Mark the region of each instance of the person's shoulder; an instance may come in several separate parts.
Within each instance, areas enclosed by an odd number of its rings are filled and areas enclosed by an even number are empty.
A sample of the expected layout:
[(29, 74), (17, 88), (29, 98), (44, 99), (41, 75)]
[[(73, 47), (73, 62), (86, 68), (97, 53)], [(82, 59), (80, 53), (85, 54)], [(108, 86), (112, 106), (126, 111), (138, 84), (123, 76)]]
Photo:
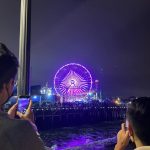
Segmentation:
[(16, 128), (16, 126), (19, 127), (24, 126), (24, 125), (29, 123), (25, 120), (14, 119), (10, 119), (8, 115), (4, 114), (6, 115), (3, 115), (0, 119), (0, 130), (4, 130), (2, 131), (6, 130), (6, 131), (10, 129), (11, 128)]
[(14, 119), (13, 121), (12, 119), (12, 123), (11, 127), (16, 129), (17, 127), (17, 131), (19, 129), (23, 129), (32, 128), (32, 127), (29, 121), (25, 120)]
[[(36, 132), (30, 122), (26, 120), (12, 119), (11, 119), (8, 117), (4, 117), (0, 119), (0, 139), (5, 139), (5, 145), (3, 143), (4, 140), (0, 141), (0, 150), (2, 146), (4, 150), (4, 145), (6, 148), (6, 145), (9, 145), (9, 147), (14, 147), (10, 149), (21, 150), (34, 150), (32, 149), (40, 150), (44, 150), (44, 145), (40, 138), (37, 136)], [(26, 139), (28, 139), (28, 144), (25, 144), (26, 142), (25, 138)], [(7, 147), (6, 149), (8, 149)]]
[(30, 124), (27, 120), (13, 119), (6, 118), (1, 120), (1, 124), (3, 127), (4, 128), (8, 130), (17, 129), (18, 131), (18, 129), (26, 127), (27, 129), (29, 127), (30, 129), (31, 125)]
[[(28, 150), (34, 149), (39, 150), (44, 150), (44, 145), (40, 138), (37, 135), (29, 121), (25, 120), (17, 120), (13, 119), (8, 121), (9, 123), (8, 127), (7, 125), (7, 131), (5, 127), (4, 135), (10, 140), (8, 141), (10, 144), (11, 142), (14, 147), (14, 149), (19, 150), (17, 149)], [(25, 144), (26, 142), (25, 138), (26, 139), (28, 139), (28, 144)]]
[(11, 119), (7, 118), (9, 119), (2, 120), (2, 124), (1, 128), (5, 133), (6, 134), (10, 136), (12, 135), (13, 137), (13, 135), (20, 136), (23, 134), (26, 135), (24, 134), (28, 131), (32, 132), (30, 131), (33, 131), (33, 129), (30, 123), (28, 122), (30, 121), (25, 120)]
[[(24, 138), (28, 138), (29, 137), (28, 132), (32, 132), (32, 128), (29, 123), (29, 122), (24, 120), (20, 120), (5, 118), (0, 120), (0, 139), (2, 139), (4, 140), (0, 141), (0, 149), (10, 149), (10, 147), (12, 147), (11, 149), (18, 149), (16, 148), (21, 147), (21, 149), (24, 142)], [(5, 143), (5, 144), (3, 143), (4, 141)]]

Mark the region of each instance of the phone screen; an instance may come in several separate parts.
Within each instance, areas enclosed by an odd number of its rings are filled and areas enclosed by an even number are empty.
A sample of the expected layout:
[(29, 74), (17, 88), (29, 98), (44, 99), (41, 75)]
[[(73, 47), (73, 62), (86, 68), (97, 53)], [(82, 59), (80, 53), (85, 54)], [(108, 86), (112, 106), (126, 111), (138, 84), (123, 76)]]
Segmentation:
[(18, 111), (24, 113), (28, 107), (29, 105), (30, 97), (28, 96), (20, 96), (18, 100)]
[(127, 131), (129, 127), (129, 123), (127, 119), (125, 121), (125, 128)]

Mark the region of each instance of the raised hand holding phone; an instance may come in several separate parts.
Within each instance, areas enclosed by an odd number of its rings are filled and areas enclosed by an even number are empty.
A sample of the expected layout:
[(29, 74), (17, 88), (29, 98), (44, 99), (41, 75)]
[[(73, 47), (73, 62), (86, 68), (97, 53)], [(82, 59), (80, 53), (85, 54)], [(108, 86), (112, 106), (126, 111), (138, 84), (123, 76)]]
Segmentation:
[[(19, 107), (22, 107), (21, 103), (23, 102), (19, 101), (19, 98), (16, 104), (15, 104), (9, 109), (8, 114), (11, 119), (14, 119), (16, 114), (20, 119), (27, 120), (30, 122), (35, 131), (36, 131), (37, 135), (39, 135), (38, 130), (35, 124), (34, 123), (34, 115), (32, 111), (32, 102), (29, 98), (28, 101), (28, 105), (26, 101), (26, 105), (24, 105), (24, 109), (26, 109), (26, 111), (21, 112), (19, 112), (23, 109), (19, 108), (18, 107), (18, 103), (20, 103), (20, 106)], [(18, 111), (19, 109), (20, 111)]]
[[(18, 107), (17, 115), (18, 117), (19, 115), (20, 119), (28, 120), (34, 123), (34, 115), (32, 109), (32, 102), (29, 98), (28, 108), (27, 106), (26, 111), (21, 112), (21, 110), (20, 112)], [(17, 102), (19, 103), (19, 101)], [(19, 104), (17, 105), (19, 106)]]
[(20, 96), (18, 99), (18, 103), (17, 101), (18, 105), (18, 111), (22, 113), (25, 113), (29, 105), (30, 100), (30, 96)]
[(29, 96), (20, 96), (17, 101), (17, 103), (12, 106), (8, 111), (8, 116), (12, 119), (14, 119), (16, 115), (21, 119), (28, 120), (34, 123), (34, 115), (32, 111), (32, 101), (31, 101)]
[(121, 129), (118, 133), (117, 136), (117, 144), (115, 145), (115, 149), (113, 150), (125, 150), (128, 144), (130, 139), (129, 132), (130, 131), (126, 130), (125, 125), (125, 123), (122, 123), (121, 125)]

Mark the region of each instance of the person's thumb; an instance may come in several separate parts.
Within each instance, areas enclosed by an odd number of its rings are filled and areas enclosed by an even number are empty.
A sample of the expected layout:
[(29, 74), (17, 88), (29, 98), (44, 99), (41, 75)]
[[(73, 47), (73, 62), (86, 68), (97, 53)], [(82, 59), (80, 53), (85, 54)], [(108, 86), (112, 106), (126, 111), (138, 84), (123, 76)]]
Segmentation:
[(21, 112), (17, 111), (16, 115), (21, 119), (23, 118), (23, 114)]
[(17, 102), (16, 104), (14, 104), (8, 111), (8, 115), (11, 117), (9, 118), (14, 118), (15, 116), (18, 104)]
[(125, 137), (129, 137), (129, 131), (126, 131), (125, 136)]
[(126, 142), (128, 143), (130, 139), (129, 132), (130, 131), (126, 131), (125, 136)]

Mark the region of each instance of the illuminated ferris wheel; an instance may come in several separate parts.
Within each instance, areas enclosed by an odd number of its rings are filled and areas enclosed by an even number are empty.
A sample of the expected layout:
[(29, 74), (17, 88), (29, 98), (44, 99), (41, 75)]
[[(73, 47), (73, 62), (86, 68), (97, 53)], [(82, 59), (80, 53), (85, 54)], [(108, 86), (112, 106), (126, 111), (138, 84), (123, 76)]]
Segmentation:
[(92, 86), (92, 77), (89, 71), (83, 66), (79, 64), (75, 63), (71, 63), (66, 65), (65, 65), (59, 69), (55, 75), (54, 80), (54, 86), (56, 93), (61, 95), (62, 96), (84, 96), (91, 90)]

